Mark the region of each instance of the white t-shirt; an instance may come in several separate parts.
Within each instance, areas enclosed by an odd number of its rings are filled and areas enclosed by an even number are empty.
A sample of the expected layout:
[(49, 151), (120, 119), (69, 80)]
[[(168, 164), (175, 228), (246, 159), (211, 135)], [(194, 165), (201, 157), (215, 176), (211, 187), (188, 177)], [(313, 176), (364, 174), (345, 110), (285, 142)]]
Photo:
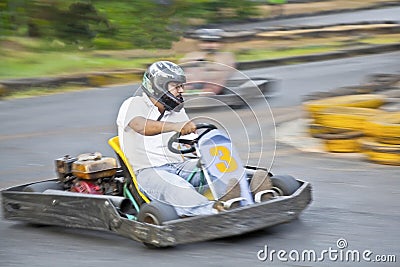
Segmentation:
[[(157, 121), (161, 114), (156, 106), (151, 101), (147, 95), (143, 93), (142, 96), (131, 97), (124, 101), (120, 108), (119, 113), (117, 118), (118, 132), (121, 148), (131, 165), (134, 171), (144, 168), (159, 166), (169, 163), (182, 162), (183, 160), (182, 156), (169, 151), (167, 144), (170, 137), (177, 132), (172, 132), (164, 133), (152, 136), (145, 136), (136, 132), (128, 125), (131, 120), (138, 116)], [(179, 112), (167, 111), (166, 110), (160, 121), (173, 122), (181, 122), (188, 121), (189, 119), (183, 107)]]

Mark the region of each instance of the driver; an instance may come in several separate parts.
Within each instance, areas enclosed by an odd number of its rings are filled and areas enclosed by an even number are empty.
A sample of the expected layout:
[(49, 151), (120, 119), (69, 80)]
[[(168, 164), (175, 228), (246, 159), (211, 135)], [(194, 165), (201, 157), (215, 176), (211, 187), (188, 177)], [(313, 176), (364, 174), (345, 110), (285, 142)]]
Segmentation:
[[(227, 82), (229, 78), (233, 76), (235, 64), (235, 58), (233, 53), (225, 51), (221, 51), (222, 43), (222, 38), (224, 31), (220, 29), (199, 29), (194, 32), (194, 38), (199, 40), (198, 51), (189, 52), (180, 61), (184, 67), (188, 83), (187, 88), (189, 90), (198, 90), (215, 94), (219, 94), (223, 93), (224, 86)], [(207, 84), (203, 82), (207, 80)]]
[[(142, 95), (131, 97), (124, 101), (120, 108), (117, 120), (119, 138), (122, 149), (135, 172), (140, 189), (152, 200), (156, 199), (174, 206), (179, 216), (191, 216), (214, 213), (223, 210), (223, 206), (218, 202), (211, 201), (196, 191), (196, 187), (200, 185), (201, 175), (197, 172), (188, 183), (187, 179), (196, 167), (196, 161), (186, 160), (181, 155), (173, 153), (167, 148), (168, 139), (177, 132), (184, 135), (196, 132), (196, 125), (189, 120), (184, 108), (182, 95), (186, 78), (182, 68), (176, 64), (168, 61), (158, 61), (149, 66), (143, 77), (141, 87)], [(240, 197), (240, 188), (237, 183), (227, 188), (225, 199)]]

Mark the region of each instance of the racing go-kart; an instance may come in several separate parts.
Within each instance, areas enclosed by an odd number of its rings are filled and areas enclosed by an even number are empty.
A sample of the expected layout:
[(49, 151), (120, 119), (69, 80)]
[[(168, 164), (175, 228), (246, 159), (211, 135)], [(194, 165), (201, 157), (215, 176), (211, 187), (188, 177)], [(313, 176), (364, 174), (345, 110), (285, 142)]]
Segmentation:
[(185, 90), (183, 94), (186, 109), (200, 109), (205, 108), (227, 106), (235, 108), (244, 107), (254, 100), (274, 97), (277, 93), (277, 88), (278, 80), (273, 78), (249, 77), (237, 70), (221, 63), (199, 60), (185, 63), (181, 65), (184, 70), (187, 77), (187, 83), (185, 83)]
[[(185, 109), (198, 109), (214, 107), (228, 106), (234, 108), (240, 108), (246, 106), (249, 102), (257, 99), (273, 97), (276, 93), (276, 86), (277, 82), (275, 79), (267, 78), (253, 78), (249, 79), (239, 78), (232, 78), (227, 80), (223, 86), (209, 82), (202, 82), (201, 89), (197, 89), (198, 83), (185, 83), (185, 91), (183, 95), (185, 100)], [(218, 92), (213, 92), (209, 87), (222, 87)], [(191, 84), (196, 84), (195, 86), (191, 86)]]
[(233, 33), (228, 33), (221, 29), (215, 28), (201, 28), (187, 33), (186, 36), (191, 39), (197, 40), (198, 44), (198, 49), (190, 52), (180, 59), (180, 66), (184, 69), (187, 80), (184, 95), (186, 109), (192, 109), (229, 106), (234, 108), (245, 107), (251, 101), (261, 98), (268, 98), (277, 95), (277, 86), (278, 80), (271, 77), (249, 77), (245, 74), (237, 69), (237, 65), (234, 53), (221, 49), (225, 38)]
[[(173, 207), (167, 203), (151, 198), (141, 191), (134, 172), (121, 149), (118, 137), (111, 138), (108, 142), (116, 153), (117, 159), (110, 157), (104, 157), (98, 152), (85, 154), (75, 157), (66, 156), (55, 160), (57, 178), (12, 187), (2, 191), (3, 218), (43, 225), (51, 225), (108, 231), (139, 241), (150, 247), (164, 247), (237, 235), (288, 222), (295, 219), (311, 202), (311, 186), (308, 182), (296, 179), (287, 175), (273, 175), (269, 173), (273, 187), (269, 190), (260, 191), (261, 196), (252, 196), (250, 192), (243, 192), (243, 188), (252, 180), (254, 173), (260, 170), (268, 172), (265, 168), (250, 166), (243, 166), (228, 136), (218, 130), (213, 124), (198, 124), (197, 126), (202, 132), (193, 138), (180, 137), (177, 133), (169, 141), (168, 145), (171, 152), (187, 154), (195, 152), (198, 162), (195, 172), (200, 171), (204, 177), (205, 195), (212, 200), (219, 198), (217, 184), (229, 180), (232, 176), (240, 178), (240, 184), (244, 197), (240, 199), (240, 204), (215, 214), (180, 218)], [(261, 194), (270, 195), (263, 202)], [(201, 231), (197, 231), (199, 226), (204, 226)]]

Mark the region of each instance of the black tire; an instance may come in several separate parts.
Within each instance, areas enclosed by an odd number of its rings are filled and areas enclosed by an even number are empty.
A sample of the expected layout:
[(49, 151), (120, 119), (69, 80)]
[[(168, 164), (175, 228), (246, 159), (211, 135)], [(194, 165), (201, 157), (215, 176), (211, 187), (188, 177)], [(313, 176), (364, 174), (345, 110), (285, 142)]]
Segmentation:
[(25, 192), (36, 192), (41, 193), (48, 189), (60, 190), (64, 190), (63, 184), (59, 182), (55, 181), (47, 181), (45, 182), (41, 182), (33, 184), (30, 185), (25, 187), (23, 190)]
[(282, 192), (284, 196), (288, 196), (293, 194), (301, 185), (299, 181), (298, 181), (293, 177), (289, 175), (275, 175), (271, 177), (271, 179), (273, 186), (279, 188)]
[[(174, 208), (170, 205), (156, 201), (153, 201), (149, 203), (144, 203), (140, 208), (137, 218), (139, 222), (143, 222), (145, 223), (157, 225), (161, 225), (166, 222), (171, 220), (180, 219)], [(142, 243), (149, 248), (157, 248), (152, 244), (144, 242)]]
[(153, 201), (149, 203), (144, 203), (140, 208), (138, 215), (138, 221), (156, 225), (161, 225), (165, 222), (177, 219), (179, 218), (174, 208), (170, 205), (165, 204), (157, 201)]

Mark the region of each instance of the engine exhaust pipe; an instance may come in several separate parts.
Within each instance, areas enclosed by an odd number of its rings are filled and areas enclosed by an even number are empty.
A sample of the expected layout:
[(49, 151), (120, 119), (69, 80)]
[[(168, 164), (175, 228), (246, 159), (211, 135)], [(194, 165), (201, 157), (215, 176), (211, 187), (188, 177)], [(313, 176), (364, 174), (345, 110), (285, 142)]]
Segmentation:
[(81, 193), (66, 191), (50, 189), (48, 189), (43, 192), (43, 194), (59, 195), (66, 196), (74, 196), (90, 198), (102, 199), (106, 199), (110, 201), (120, 212), (125, 213), (132, 209), (132, 205), (131, 201), (127, 198), (122, 197), (118, 196), (102, 195), (89, 194)]

